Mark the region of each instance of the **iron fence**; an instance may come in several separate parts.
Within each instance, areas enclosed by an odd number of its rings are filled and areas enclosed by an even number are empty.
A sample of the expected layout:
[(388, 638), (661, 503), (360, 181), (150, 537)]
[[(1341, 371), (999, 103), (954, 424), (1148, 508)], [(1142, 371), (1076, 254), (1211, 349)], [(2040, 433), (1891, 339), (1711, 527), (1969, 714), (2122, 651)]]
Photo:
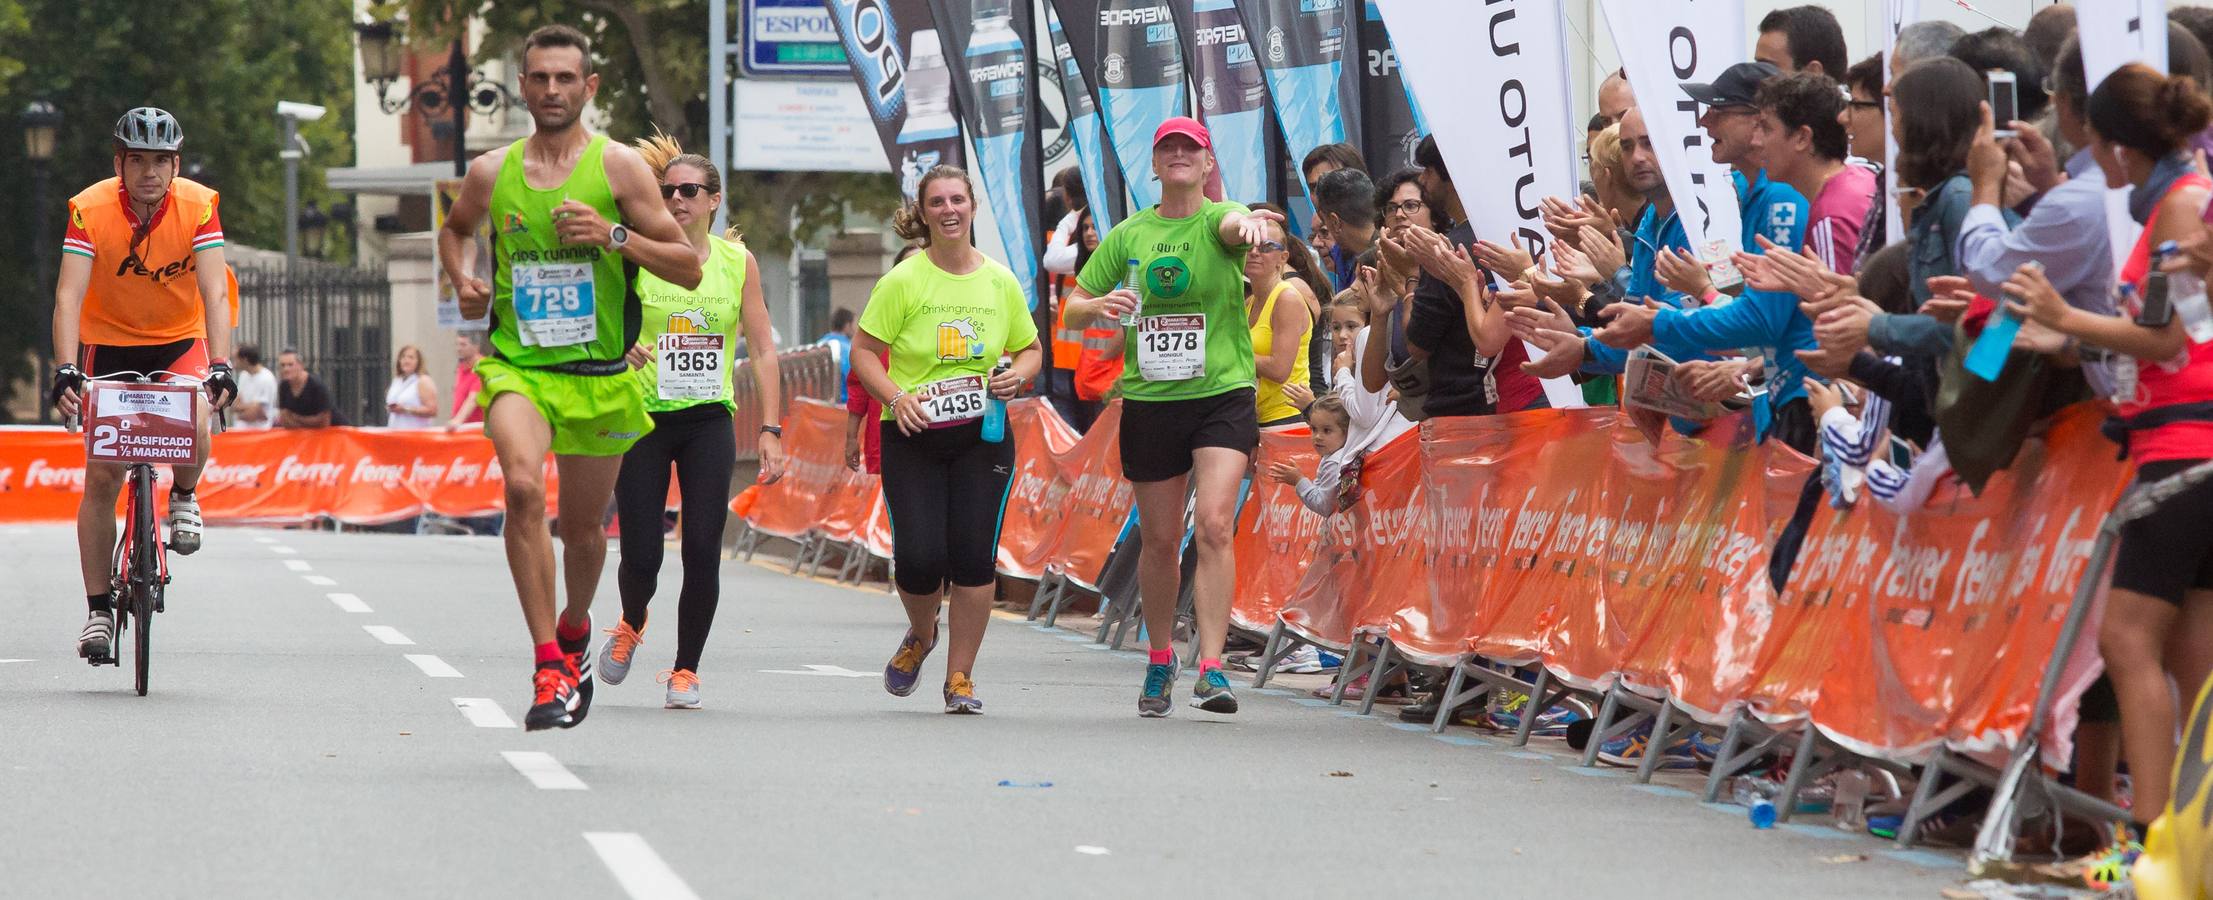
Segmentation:
[(242, 264), (235, 267), (240, 289), (238, 343), (258, 345), (272, 370), (280, 350), (297, 349), (308, 369), (331, 390), (334, 408), (348, 425), (381, 425), (385, 420), (383, 396), (392, 374), (392, 348), (390, 324), (391, 284), (383, 272), (304, 261), (290, 270), (281, 264)]

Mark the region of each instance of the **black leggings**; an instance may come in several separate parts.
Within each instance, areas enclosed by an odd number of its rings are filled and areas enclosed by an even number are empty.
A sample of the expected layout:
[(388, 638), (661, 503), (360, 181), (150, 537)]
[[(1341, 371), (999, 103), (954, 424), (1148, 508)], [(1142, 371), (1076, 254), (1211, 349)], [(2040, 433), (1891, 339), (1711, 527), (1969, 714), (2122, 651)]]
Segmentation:
[(906, 436), (895, 423), (886, 422), (882, 434), (882, 482), (893, 533), (897, 587), (905, 594), (924, 596), (941, 593), (948, 581), (959, 588), (993, 585), (1000, 523), (1015, 457), (1012, 437), (997, 443), (982, 441), (980, 423), (931, 430)]
[(663, 558), (663, 513), (673, 463), (681, 490), (683, 574), (677, 625), (677, 651), (674, 668), (696, 671), (719, 599), (720, 547), (725, 526), (736, 447), (731, 414), (722, 404), (704, 404), (668, 413), (653, 413), (655, 429), (635, 443), (624, 457), (615, 491), (620, 524), (620, 559), (617, 578), (625, 623), (642, 631)]

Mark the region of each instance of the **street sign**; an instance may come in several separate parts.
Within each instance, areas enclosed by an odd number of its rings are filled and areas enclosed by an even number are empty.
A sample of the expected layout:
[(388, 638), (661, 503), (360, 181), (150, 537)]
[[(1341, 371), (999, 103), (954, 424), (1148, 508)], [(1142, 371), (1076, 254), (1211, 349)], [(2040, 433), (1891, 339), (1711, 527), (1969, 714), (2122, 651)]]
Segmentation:
[(886, 172), (887, 168), (867, 106), (856, 84), (849, 79), (838, 81), (740, 79), (732, 82), (734, 147), (731, 169), (747, 171), (829, 171)]
[(749, 77), (807, 75), (848, 76), (850, 63), (823, 0), (743, 0), (743, 53), (740, 58), (742, 72)]

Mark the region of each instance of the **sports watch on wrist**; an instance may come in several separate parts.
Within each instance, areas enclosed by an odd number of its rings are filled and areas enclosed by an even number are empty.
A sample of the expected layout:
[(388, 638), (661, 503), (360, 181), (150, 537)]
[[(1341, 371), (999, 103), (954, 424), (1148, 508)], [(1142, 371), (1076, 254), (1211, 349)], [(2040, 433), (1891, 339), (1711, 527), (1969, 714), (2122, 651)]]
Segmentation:
[(781, 438), (783, 433), (781, 426), (777, 425), (762, 425), (760, 431), (764, 434), (774, 435)]
[(625, 225), (618, 223), (611, 226), (609, 237), (609, 244), (612, 249), (620, 250), (625, 246), (630, 236), (630, 232)]

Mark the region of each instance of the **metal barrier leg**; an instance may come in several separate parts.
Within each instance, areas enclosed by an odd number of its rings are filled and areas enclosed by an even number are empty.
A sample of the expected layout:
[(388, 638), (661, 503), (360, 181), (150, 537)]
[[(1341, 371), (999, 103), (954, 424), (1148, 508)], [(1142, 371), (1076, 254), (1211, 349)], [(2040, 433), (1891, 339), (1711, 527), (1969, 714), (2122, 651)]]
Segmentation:
[(1354, 679), (1362, 661), (1361, 652), (1364, 648), (1364, 641), (1358, 634), (1354, 634), (1350, 641), (1333, 687), (1331, 701), (1331, 705), (1342, 705), (1347, 685)]
[(1382, 686), (1399, 668), (1391, 660), (1392, 645), (1387, 637), (1380, 637), (1378, 641), (1378, 649), (1369, 673), (1368, 687), (1362, 698), (1359, 711), (1362, 716), (1370, 715)]
[(1452, 668), (1450, 677), (1440, 697), (1439, 707), (1430, 729), (1433, 734), (1442, 733), (1451, 718), (1452, 712), (1456, 707), (1456, 701), (1466, 680), (1466, 668), (1471, 662), (1464, 660), (1456, 663)]
[(1637, 770), (1636, 782), (1640, 784), (1649, 783), (1652, 776), (1658, 769), (1659, 762), (1675, 742), (1678, 733), (1686, 733), (1693, 728), (1678, 728), (1672, 723), (1677, 711), (1668, 697), (1663, 697), (1654, 719), (1651, 736)]
[(818, 539), (811, 535), (801, 539), (801, 545), (793, 554), (789, 574), (797, 575), (802, 567), (807, 553)]
[(1260, 663), (1256, 668), (1256, 673), (1252, 684), (1256, 689), (1264, 687), (1271, 676), (1277, 662), (1278, 647), (1284, 643), (1286, 630), (1284, 623), (1279, 619), (1275, 626), (1271, 629), (1265, 641)]
[(1940, 762), (1948, 751), (1940, 748), (1930, 762), (1924, 766), (1921, 779), (1896, 834), (1896, 845), (1901, 848), (1910, 848), (1917, 843), (1919, 826), (1933, 811), (1931, 807), (1938, 805), (1939, 784), (1946, 774)]
[(1517, 726), (1514, 746), (1521, 747), (1526, 746), (1534, 727), (1534, 723), (1552, 703), (1565, 694), (1564, 688), (1551, 698), (1546, 698), (1546, 690), (1551, 678), (1549, 671), (1540, 665), (1538, 675), (1528, 694), (1530, 700), (1523, 713)]
[(1058, 583), (1054, 574), (1048, 572), (1041, 576), (1026, 615), (1026, 621), (1035, 622), (1040, 617), (1043, 607), (1049, 598), (1050, 590)]

